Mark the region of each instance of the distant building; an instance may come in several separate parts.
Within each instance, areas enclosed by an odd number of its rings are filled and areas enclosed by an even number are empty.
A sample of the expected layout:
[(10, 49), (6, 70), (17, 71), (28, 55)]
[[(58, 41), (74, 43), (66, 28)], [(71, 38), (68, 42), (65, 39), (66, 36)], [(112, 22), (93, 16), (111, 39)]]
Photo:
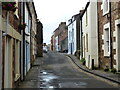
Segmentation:
[(37, 24), (37, 31), (36, 35), (37, 43), (37, 49), (36, 47), (37, 51), (37, 57), (42, 57), (43, 55), (43, 25), (42, 24), (38, 19)]
[[(61, 28), (62, 30), (58, 36), (59, 36), (59, 51), (63, 52), (67, 52), (68, 50), (68, 28), (65, 22), (62, 26), (61, 24)], [(59, 29), (60, 29), (60, 28), (59, 27)]]
[[(60, 52), (63, 52), (68, 50), (68, 45), (67, 44), (68, 44), (68, 31), (67, 31), (69, 29), (67, 28), (66, 22), (62, 22), (59, 25), (59, 27), (54, 31), (54, 35), (52, 36), (52, 40), (50, 41), (55, 42), (55, 51), (60, 51)], [(55, 40), (53, 40), (53, 38), (55, 38)], [(53, 41), (52, 40), (53, 40)]]
[(53, 35), (51, 37), (51, 50), (54, 51), (55, 49), (55, 33), (53, 33)]
[(68, 20), (68, 54), (71, 54), (76, 55), (78, 49), (79, 51), (80, 49), (80, 16), (81, 15), (77, 14), (73, 16), (72, 17), (72, 18)]

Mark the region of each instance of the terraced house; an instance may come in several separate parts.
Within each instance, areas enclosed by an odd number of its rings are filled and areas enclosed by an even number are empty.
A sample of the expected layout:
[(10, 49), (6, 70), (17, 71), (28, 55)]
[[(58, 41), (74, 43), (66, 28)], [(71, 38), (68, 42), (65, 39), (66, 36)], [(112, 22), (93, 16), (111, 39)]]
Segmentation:
[(0, 42), (0, 88), (14, 88), (18, 85), (21, 80), (25, 80), (24, 79), (30, 69), (33, 62), (35, 61), (37, 52), (36, 50), (36, 46), (37, 40), (36, 42), (37, 20), (37, 16), (35, 8), (34, 3), (33, 1), (29, 2), (18, 2), (18, 0), (16, 0), (12, 2), (4, 2), (0, 3)]
[(101, 68), (108, 68), (112, 69), (113, 68), (117, 70), (118, 71), (120, 71), (120, 48), (119, 50), (120, 46), (120, 36), (119, 38), (120, 32), (120, 1), (114, 2), (115, 1), (111, 2), (109, 1), (111, 0), (103, 0), (103, 2), (98, 2), (98, 28), (99, 38), (98, 36), (99, 42), (98, 40), (99, 44), (99, 64)]
[(83, 19), (82, 29), (83, 33), (82, 37), (83, 41), (82, 39), (83, 43), (83, 58), (85, 58), (86, 62), (86, 66), (90, 69), (94, 68), (92, 67), (95, 66), (93, 67), (98, 67), (98, 25), (97, 21), (98, 23), (97, 18), (97, 2), (92, 2), (94, 1), (90, 0), (91, 1), (87, 3), (85, 9), (82, 19)]
[[(18, 28), (20, 20), (20, 2), (19, 4), (16, 0), (16, 2), (12, 2), (8, 3), (11, 5), (12, 4), (13, 9), (9, 7), (6, 7), (7, 3), (8, 4), (7, 2), (3, 2), (2, 5), (2, 11), (3, 9), (2, 14), (2, 61), (3, 63), (2, 72), (3, 70), (2, 74), (3, 78), (2, 79), (2, 87), (5, 88), (11, 88), (15, 87), (16, 83), (19, 81), (20, 77), (20, 44), (22, 39), (20, 38), (22, 37), (20, 31), (20, 29)], [(17, 7), (18, 9), (15, 8)]]
[[(120, 44), (119, 37), (120, 31), (119, 33), (120, 27), (120, 1), (116, 1), (104, 0), (100, 1), (94, 0), (95, 1), (89, 0), (86, 5), (84, 9), (78, 14), (77, 13), (78, 18), (81, 18), (78, 21), (80, 25), (77, 28), (77, 23), (75, 23), (77, 19), (74, 17), (77, 15), (75, 15), (69, 20), (68, 25), (68, 54), (76, 54), (74, 53), (78, 50), (80, 50), (80, 59), (83, 58), (84, 58), (86, 62), (86, 66), (90, 69), (95, 68), (93, 67), (100, 68), (111, 70), (115, 70), (120, 71), (120, 59), (119, 61), (120, 55), (120, 48), (119, 50)], [(77, 33), (76, 35), (76, 31), (78, 31)], [(81, 44), (77, 44), (77, 42), (79, 43)]]
[(30, 2), (21, 2), (21, 14), (20, 12), (21, 16), (21, 23), (25, 23), (26, 24), (26, 28), (24, 28), (21, 32), (22, 36), (21, 51), (21, 80), (25, 80), (24, 79), (30, 69), (33, 62), (35, 61), (37, 52), (36, 47), (37, 43), (36, 45), (37, 41), (36, 42), (37, 23), (37, 16), (34, 4), (35, 3), (31, 0)]

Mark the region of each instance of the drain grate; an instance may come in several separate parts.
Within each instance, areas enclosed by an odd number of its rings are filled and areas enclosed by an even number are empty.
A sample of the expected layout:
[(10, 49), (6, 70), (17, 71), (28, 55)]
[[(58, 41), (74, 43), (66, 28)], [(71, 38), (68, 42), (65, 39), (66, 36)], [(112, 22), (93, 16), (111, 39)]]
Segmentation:
[(42, 66), (38, 64), (33, 64), (35, 65), (31, 65), (33, 66), (31, 67)]

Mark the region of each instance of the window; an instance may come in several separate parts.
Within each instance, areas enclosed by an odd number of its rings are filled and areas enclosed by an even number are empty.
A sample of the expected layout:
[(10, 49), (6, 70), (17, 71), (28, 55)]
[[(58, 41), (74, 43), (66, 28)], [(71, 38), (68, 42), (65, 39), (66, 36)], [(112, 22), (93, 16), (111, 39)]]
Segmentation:
[(31, 22), (30, 15), (28, 15), (28, 32), (30, 33), (31, 26)]
[[(16, 9), (17, 10), (13, 13), (15, 14), (17, 18), (19, 18), (18, 13), (18, 9)], [(16, 1), (16, 7), (18, 8), (18, 2), (19, 4), (18, 0), (14, 0)]]
[(86, 27), (88, 24), (88, 10), (86, 10)]
[(106, 51), (109, 52), (110, 51), (109, 48), (110, 47), (109, 44), (109, 28), (107, 28), (106, 30), (105, 28), (106, 38), (106, 47), (107, 45)]
[[(109, 56), (110, 54), (110, 31), (109, 24), (106, 24), (104, 27), (104, 56)], [(106, 28), (106, 26), (107, 26), (107, 27)]]
[(109, 14), (109, 0), (103, 0), (103, 15), (107, 14), (108, 12)]
[(88, 52), (88, 34), (86, 34), (86, 52)]

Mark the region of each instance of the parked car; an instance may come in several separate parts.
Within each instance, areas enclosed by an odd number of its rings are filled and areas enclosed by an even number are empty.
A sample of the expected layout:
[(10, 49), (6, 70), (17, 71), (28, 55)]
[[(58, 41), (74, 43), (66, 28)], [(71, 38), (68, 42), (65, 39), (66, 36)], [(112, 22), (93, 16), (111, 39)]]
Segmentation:
[(43, 52), (46, 53), (47, 53), (48, 49), (47, 51), (47, 46), (43, 46)]

